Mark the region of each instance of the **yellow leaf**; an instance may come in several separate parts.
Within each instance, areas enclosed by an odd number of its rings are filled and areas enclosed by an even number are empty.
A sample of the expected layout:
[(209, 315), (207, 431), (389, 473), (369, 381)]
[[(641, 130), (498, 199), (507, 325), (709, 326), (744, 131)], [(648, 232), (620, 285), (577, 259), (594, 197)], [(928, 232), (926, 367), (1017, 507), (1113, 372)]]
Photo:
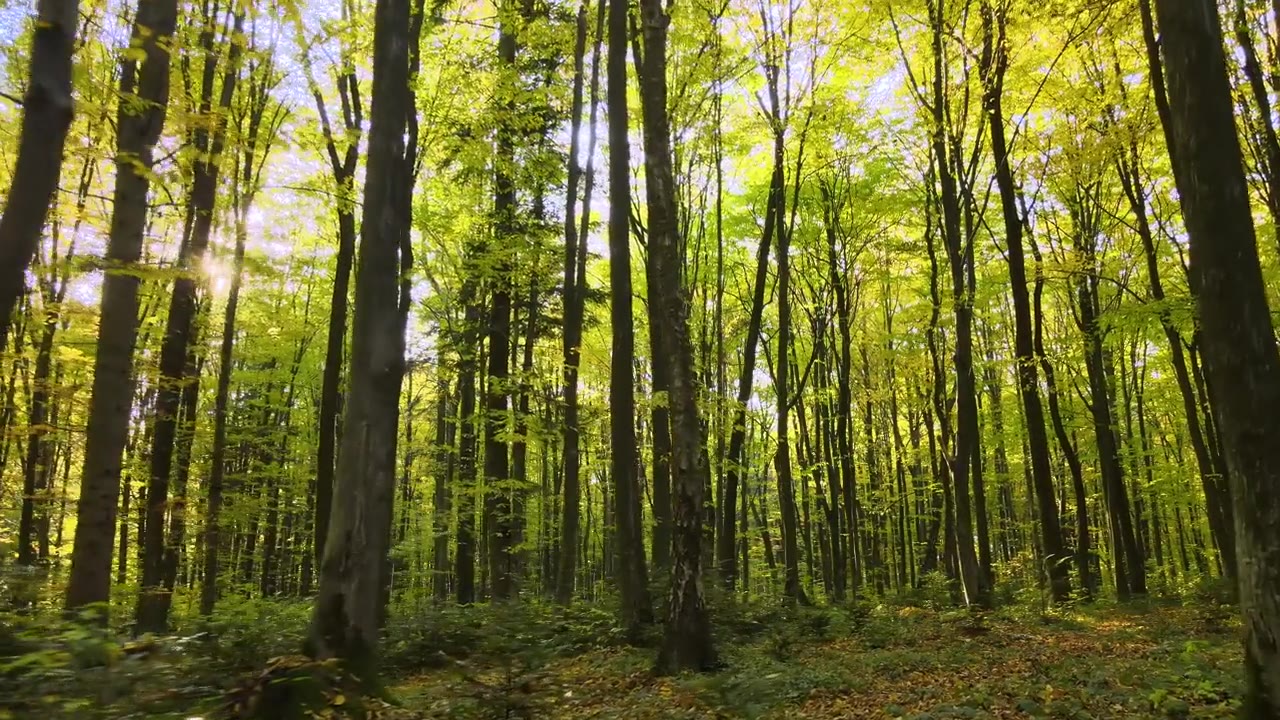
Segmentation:
[(332, 700), (331, 704), (336, 706), (340, 706), (344, 704), (346, 700), (344, 694), (337, 694)]

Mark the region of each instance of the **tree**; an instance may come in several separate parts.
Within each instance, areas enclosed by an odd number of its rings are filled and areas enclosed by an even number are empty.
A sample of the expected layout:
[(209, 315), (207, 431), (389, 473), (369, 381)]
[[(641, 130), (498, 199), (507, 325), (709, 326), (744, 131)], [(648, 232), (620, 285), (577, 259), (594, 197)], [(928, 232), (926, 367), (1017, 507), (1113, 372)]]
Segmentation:
[[(322, 558), (332, 504), (341, 384), (346, 336), (351, 273), (357, 246), (355, 179), (360, 157), (360, 143), (364, 129), (364, 112), (352, 49), (344, 44), (336, 85), (341, 107), (341, 135), (335, 132), (322, 91), (314, 77), (309, 54), (305, 50), (302, 63), (311, 94), (315, 102), (326, 153), (338, 201), (335, 205), (337, 223), (338, 247), (327, 333), (325, 358), (320, 400), (313, 546), (316, 566)], [(349, 20), (354, 13), (351, 2), (343, 1), (342, 15)]]
[[(979, 565), (973, 530), (974, 507), (970, 494), (970, 475), (978, 436), (976, 389), (972, 337), (975, 272), (974, 242), (962, 226), (961, 192), (956, 172), (963, 172), (966, 166), (963, 158), (958, 156), (958, 144), (947, 105), (951, 98), (947, 85), (945, 43), (948, 14), (945, 0), (929, 0), (930, 23), (933, 40), (933, 93), (930, 100), (933, 118), (932, 139), (942, 210), (942, 239), (950, 270), (955, 321), (955, 345), (953, 360), (956, 379), (956, 431), (954, 453), (946, 459), (955, 490), (955, 533), (961, 578), (967, 602), (985, 607), (990, 604), (990, 579)], [(976, 512), (986, 512), (980, 502)]]
[(984, 38), (983, 59), (980, 67), (985, 88), (984, 105), (989, 115), (991, 139), (1005, 231), (1005, 248), (1010, 280), (1015, 322), (1015, 350), (1018, 382), (1030, 452), (1031, 470), (1035, 491), (1047, 572), (1055, 601), (1062, 602), (1070, 598), (1070, 582), (1051, 473), (1049, 449), (1034, 350), (1031, 306), (1025, 265), (1023, 229), (1025, 224), (1018, 207), (1016, 186), (1006, 137), (1002, 99), (1008, 60), (1006, 42), (1007, 5), (995, 9), (989, 1), (982, 5)]
[(148, 199), (155, 146), (163, 130), (169, 96), (170, 44), (177, 20), (177, 2), (169, 0), (139, 0), (130, 43), (137, 53), (127, 53), (122, 61), (115, 164), (116, 172), (112, 217), (106, 258), (109, 268), (103, 283), (101, 314), (88, 419), (72, 566), (67, 592), (67, 607), (73, 609), (109, 601), (111, 563), (121, 471), (121, 455), (126, 445), (134, 393), (134, 350), (137, 337), (140, 281), (136, 266), (141, 257), (148, 214)]
[(1280, 714), (1280, 656), (1275, 639), (1280, 635), (1280, 567), (1274, 551), (1280, 544), (1280, 424), (1273, 410), (1280, 397), (1280, 364), (1258, 254), (1234, 118), (1217, 6), (1208, 0), (1157, 0), (1156, 7), (1168, 76), (1174, 168), (1191, 243), (1191, 273), (1195, 284), (1207, 372), (1218, 394), (1217, 418), (1226, 452), (1234, 506), (1241, 609), (1245, 628), (1245, 671), (1248, 688), (1243, 716), (1261, 718)]
[(628, 44), (627, 3), (623, 0), (610, 0), (608, 28), (607, 84), (610, 214), (608, 231), (610, 255), (612, 342), (609, 395), (610, 407), (610, 474), (613, 480), (616, 530), (617, 580), (622, 600), (622, 619), (630, 634), (637, 636), (642, 626), (652, 621), (652, 608), (647, 585), (647, 575), (640, 522), (639, 485), (637, 481), (636, 442), (633, 418), (635, 413), (633, 372), (634, 344), (630, 258), (630, 152), (628, 137), (627, 78), (626, 52)]
[[(585, 171), (580, 170), (578, 157), (588, 19), (586, 2), (579, 11), (571, 125), (572, 131), (568, 162), (565, 225), (564, 286), (564, 405), (562, 451), (564, 504), (559, 539), (555, 594), (558, 603), (567, 604), (571, 601), (575, 582), (581, 507), (581, 441), (579, 389), (579, 378), (587, 289), (587, 239), (590, 226), (591, 200), (594, 187), (601, 50), (608, 7), (605, 0), (598, 0), (591, 67), (589, 129)], [(577, 201), (577, 183), (583, 182), (581, 228), (574, 223)]]
[[(140, 594), (136, 611), (137, 628), (144, 633), (166, 631), (175, 575), (166, 568), (166, 542), (181, 544), (185, 509), (185, 483), (175, 483), (172, 502), (170, 496), (181, 404), (186, 397), (189, 405), (195, 401), (199, 375), (190, 371), (190, 356), (194, 351), (200, 313), (198, 291), (200, 276), (196, 269), (201, 265), (209, 245), (226, 135), (227, 115), (239, 81), (242, 40), (225, 37), (226, 56), (215, 43), (216, 17), (204, 17), (199, 44), (204, 59), (197, 113), (206, 118), (192, 133), (192, 142), (200, 157), (194, 164), (178, 265), (182, 273), (174, 282), (160, 353), (160, 375), (146, 493), (147, 518)], [(242, 35), (245, 16), (243, 11), (236, 13), (231, 34)], [(215, 108), (213, 90), (221, 68), (221, 85)], [(175, 537), (166, 538), (166, 517), (170, 518)], [(179, 462), (178, 472), (183, 474), (185, 465)]]
[(410, 68), (411, 14), (409, 0), (378, 0), (375, 9), (373, 90), (371, 99), (368, 168), (356, 278), (351, 357), (351, 394), (345, 408), (332, 514), (319, 576), (318, 593), (308, 638), (308, 653), (319, 658), (342, 657), (363, 681), (372, 683), (380, 630), (384, 621), (389, 550), (397, 455), (399, 398), (404, 369), (405, 333), (400, 318), (400, 278), (406, 271), (401, 245), (413, 219), (404, 201), (412, 175), (405, 170), (407, 122), (411, 112)]
[(640, 85), (643, 117), (648, 218), (648, 246), (653, 268), (649, 302), (661, 324), (649, 330), (662, 339), (656, 344), (668, 354), (672, 441), (673, 537), (670, 592), (663, 644), (656, 663), (659, 671), (709, 670), (717, 663), (702, 584), (704, 489), (703, 431), (698, 412), (692, 346), (689, 337), (687, 312), (680, 283), (681, 245), (676, 222), (676, 191), (672, 160), (667, 95), (667, 31), (671, 20), (658, 0), (641, 0), (640, 13), (644, 51)]

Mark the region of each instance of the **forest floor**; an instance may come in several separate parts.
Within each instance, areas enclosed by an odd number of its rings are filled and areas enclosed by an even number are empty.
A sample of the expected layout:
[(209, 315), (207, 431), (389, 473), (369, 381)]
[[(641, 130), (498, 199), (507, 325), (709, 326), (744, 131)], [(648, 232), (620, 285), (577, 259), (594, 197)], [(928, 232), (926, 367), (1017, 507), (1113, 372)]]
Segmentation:
[(528, 659), (517, 653), (498, 659), (476, 659), (400, 680), (392, 690), (403, 707), (435, 717), (622, 718), (907, 718), (918, 720), (953, 718), (1228, 718), (1235, 713), (1241, 688), (1237, 626), (1230, 608), (1150, 604), (1141, 607), (1108, 605), (1049, 615), (1008, 610), (976, 617), (965, 612), (879, 607), (860, 616), (811, 612), (723, 631), (740, 632), (734, 641), (719, 640), (725, 669), (711, 674), (659, 677), (651, 675), (652, 650), (624, 648), (596, 650), (568, 658)]

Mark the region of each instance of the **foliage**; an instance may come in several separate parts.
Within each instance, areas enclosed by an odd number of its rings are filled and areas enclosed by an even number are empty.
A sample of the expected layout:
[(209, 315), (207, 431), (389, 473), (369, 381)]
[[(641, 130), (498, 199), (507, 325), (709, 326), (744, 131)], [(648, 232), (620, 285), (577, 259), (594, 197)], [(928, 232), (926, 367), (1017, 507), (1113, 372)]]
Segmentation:
[(208, 704), (226, 677), (212, 667), (201, 637), (149, 637), (130, 642), (92, 623), (12, 614), (0, 621), (0, 692), (7, 700), (0, 714), (11, 713), (8, 717), (88, 718), (123, 718), (174, 715), (201, 704)]
[[(1235, 708), (1240, 690), (1225, 669), (1237, 613), (1229, 497), (1216, 386), (1208, 382), (1184, 223), (1161, 111), (1156, 34), (1146, 37), (1137, 2), (994, 0), (726, 0), (667, 1), (666, 109), (672, 157), (647, 157), (645, 34), (658, 26), (635, 23), (624, 102), (605, 103), (604, 1), (552, 0), (176, 2), (178, 31), (160, 43), (175, 59), (162, 102), (131, 95), (129, 69), (147, 54), (129, 37), (148, 2), (83, 0), (74, 58), (76, 108), (60, 177), (0, 362), (0, 688), (18, 716), (123, 717), (220, 709), (239, 716), (394, 712), (356, 691), (340, 663), (302, 659), (318, 584), (353, 570), (322, 553), (333, 476), (341, 467), (360, 511), (390, 529), (370, 542), (363, 516), (339, 540), (387, 550), (354, 565), (379, 581), (360, 584), (361, 623), (383, 629), (377, 662), (412, 712), (472, 718), (665, 712), (665, 716), (1215, 717)], [(666, 544), (677, 504), (669, 503), (671, 397), (655, 312), (650, 173), (673, 165), (680, 294), (691, 348), (696, 440), (706, 467), (699, 573), (683, 580)], [(1274, 99), (1246, 59), (1251, 41), (1276, 65), (1280, 21), (1263, 2), (1239, 2), (1222, 20), (1260, 236), (1280, 228)], [(360, 256), (387, 227), (361, 227), (375, 124), (374, 85), (413, 109), (386, 138), (413, 142), (396, 189), (403, 221), (381, 264)], [(726, 670), (659, 681), (646, 673), (674, 588), (697, 590)], [(0, 187), (15, 187), (26, 68), (38, 22), (18, 23), (19, 4), (1, 2)], [(391, 363), (362, 362), (361, 301), (396, 282), (402, 294)], [(409, 68), (380, 66), (374, 14), (393, 5), (422, 23)], [(632, 638), (620, 620), (619, 577), (644, 560), (657, 619)], [(343, 419), (373, 375), (402, 388), (377, 438)], [(152, 167), (119, 150), (121, 119), (144, 108), (165, 113)], [(634, 197), (630, 218), (604, 199), (609, 118), (635, 150), (611, 197)], [(69, 590), (96, 554), (93, 608), (105, 609), (106, 627), (64, 615)], [(633, 429), (640, 493), (619, 504), (614, 426)], [(341, 436), (377, 446), (387, 492), (373, 493), (370, 470), (334, 461)], [(137, 282), (138, 311), (119, 313), (129, 333), (108, 327), (107, 277)], [(615, 268), (602, 230), (610, 213), (631, 231), (632, 265)], [(1272, 306), (1280, 306), (1280, 245), (1258, 244)], [(140, 259), (120, 262), (114, 241), (121, 225), (143, 232)], [(630, 278), (632, 315), (611, 315), (611, 282)], [(113, 194), (132, 171), (151, 182), (134, 207)], [(636, 386), (635, 417), (622, 417), (613, 384), (626, 378)], [(99, 402), (104, 367), (127, 392), (121, 402)], [(613, 337), (634, 330), (634, 356), (615, 356)], [(1019, 231), (1025, 279), (1010, 264)], [(407, 69), (399, 88), (374, 82)], [(996, 157), (994, 119), (1009, 145)], [(962, 435), (974, 456), (957, 464)]]

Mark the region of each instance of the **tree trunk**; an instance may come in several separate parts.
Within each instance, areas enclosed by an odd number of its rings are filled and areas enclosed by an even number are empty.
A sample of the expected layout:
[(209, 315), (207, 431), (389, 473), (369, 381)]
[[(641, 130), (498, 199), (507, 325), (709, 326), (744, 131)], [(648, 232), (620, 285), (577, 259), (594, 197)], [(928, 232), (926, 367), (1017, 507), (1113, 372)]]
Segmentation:
[(1151, 297), (1160, 308), (1160, 321), (1168, 344), (1171, 362), (1182, 399), (1189, 437), (1197, 462), (1211, 530), (1221, 552), (1228, 577), (1234, 579), (1237, 574), (1235, 558), (1234, 521), (1226, 478), (1217, 472), (1202, 426), (1198, 402), (1188, 367), (1181, 336), (1174, 323), (1172, 310), (1167, 303), (1160, 271), (1155, 237), (1148, 214), (1146, 190), (1142, 182), (1140, 162), (1137, 145), (1130, 142), (1118, 164), (1120, 180), (1135, 219), (1135, 224), (1143, 246)]
[(233, 371), (235, 335), (240, 292), (242, 288), (248, 232), (248, 216), (261, 184), (260, 173), (274, 144), (284, 113), (276, 112), (269, 119), (266, 114), (270, 99), (270, 80), (265, 76), (272, 71), (269, 65), (264, 72), (251, 72), (248, 78), (249, 90), (246, 102), (246, 121), (244, 146), (241, 150), (234, 184), (235, 242), (232, 273), (224, 317), (219, 355), (219, 373), (216, 385), (214, 406), (214, 433), (203, 539), (202, 577), (200, 611), (206, 617), (212, 613), (218, 594), (219, 557), (223, 543), (220, 526), (227, 467), (227, 427), (230, 384)]
[(1072, 283), (1083, 335), (1085, 364), (1089, 387), (1088, 409), (1092, 417), (1105, 498), (1112, 525), (1116, 561), (1125, 563), (1123, 578), (1117, 573), (1117, 590), (1122, 600), (1129, 595), (1146, 595), (1145, 556), (1135, 531), (1128, 489), (1125, 482), (1108, 371), (1098, 286), (1100, 281), (1096, 255), (1096, 246), (1099, 229), (1098, 221), (1102, 210), (1094, 201), (1094, 192), (1081, 184), (1068, 204), (1075, 228), (1075, 249), (1083, 268)]
[(513, 241), (518, 220), (514, 179), (517, 132), (514, 126), (519, 119), (515, 99), (519, 76), (515, 61), (518, 50), (517, 29), (511, 26), (519, 21), (510, 7), (501, 7), (498, 43), (499, 78), (498, 97), (503, 98), (498, 108), (494, 186), (494, 232), (496, 243), (488, 249), (495, 254), (488, 322), (488, 362), (485, 404), (486, 430), (484, 452), (484, 513), (493, 525), (488, 535), (488, 564), (493, 600), (506, 600), (514, 594), (512, 512), (509, 483), (508, 410), (512, 314), (511, 290)]
[(66, 595), (69, 610), (109, 601), (111, 561), (121, 469), (121, 455), (128, 437), (133, 400), (133, 354), (137, 337), (139, 277), (133, 272), (141, 256), (148, 213), (148, 198), (155, 147), (163, 128), (169, 98), (170, 64), (169, 42), (176, 26), (177, 0), (140, 0), (132, 34), (132, 46), (141, 50), (143, 62), (128, 54), (123, 62), (117, 125), (116, 183), (107, 252), (108, 265), (125, 271), (107, 272), (104, 280), (92, 393), (90, 401), (72, 566)]
[(363, 131), (363, 108), (354, 67), (346, 65), (336, 80), (343, 113), (343, 133), (347, 145), (340, 156), (336, 137), (321, 92), (305, 59), (304, 66), (310, 90), (315, 102), (337, 195), (336, 207), (338, 242), (319, 404), (313, 552), (314, 561), (317, 567), (322, 559), (332, 505), (340, 394), (347, 326), (350, 280), (357, 244), (356, 210), (354, 180), (359, 160), (360, 142)]
[[(165, 524), (182, 392), (186, 385), (197, 380), (186, 375), (188, 349), (192, 344), (199, 303), (200, 268), (210, 240), (225, 134), (226, 117), (239, 76), (240, 43), (225, 39), (229, 48), (222, 72), (222, 84), (216, 108), (212, 106), (214, 85), (218, 74), (220, 50), (215, 47), (216, 18), (206, 16), (200, 38), (200, 48), (204, 55), (199, 115), (213, 120), (196, 126), (192, 140), (200, 158), (195, 164), (188, 201), (187, 220), (189, 231), (180, 248), (178, 262), (182, 274), (175, 280), (160, 351), (159, 382), (146, 497), (147, 531), (144, 541), (145, 550), (136, 616), (136, 632), (162, 632), (167, 629), (167, 599), (163, 588), (165, 535)], [(234, 32), (239, 35), (244, 25), (244, 13), (237, 13)]]
[[(566, 208), (565, 288), (564, 347), (564, 381), (563, 460), (564, 468), (563, 491), (563, 513), (559, 544), (560, 551), (556, 579), (556, 600), (561, 604), (571, 603), (577, 572), (577, 551), (581, 512), (581, 469), (579, 405), (579, 370), (587, 285), (586, 271), (587, 239), (595, 172), (594, 159), (597, 142), (599, 79), (607, 0), (598, 0), (591, 75), (587, 162), (583, 177), (581, 230), (573, 225), (573, 210), (577, 202), (576, 183), (569, 186)], [(585, 53), (586, 29), (586, 2), (579, 16), (579, 36)], [(577, 152), (571, 150), (569, 178), (571, 182), (576, 182)], [(574, 122), (580, 123), (581, 100), (575, 100)], [(580, 82), (582, 69), (578, 67), (574, 83)], [(572, 142), (577, 142), (578, 131), (574, 129)], [(582, 91), (575, 88), (575, 99)]]
[(656, 662), (658, 671), (708, 670), (717, 664), (703, 589), (703, 558), (706, 470), (702, 425), (699, 417), (693, 351), (689, 335), (688, 311), (681, 285), (682, 253), (676, 214), (676, 191), (672, 159), (670, 121), (667, 112), (667, 35), (670, 19), (659, 0), (641, 0), (640, 9), (644, 43), (644, 70), (639, 80), (643, 117), (650, 256), (653, 270), (649, 301), (651, 309), (657, 307), (660, 324), (649, 329), (661, 338), (660, 345), (669, 360), (669, 404), (672, 422), (672, 464), (673, 536), (670, 591), (664, 638)]
[[(724, 496), (723, 503), (735, 498), (740, 485), (745, 485), (745, 479), (749, 471), (745, 462), (747, 415), (747, 404), (751, 398), (768, 283), (768, 273), (770, 246), (774, 229), (779, 221), (775, 204), (769, 201), (766, 208), (764, 225), (756, 257), (756, 270), (753, 286), (751, 307), (743, 350), (743, 358), (730, 435)], [(722, 569), (724, 583), (730, 583), (728, 570), (732, 548), (725, 546), (726, 538), (732, 539), (732, 532), (722, 532), (718, 553), (718, 563)], [(781, 168), (775, 167), (774, 174), (781, 172)]]
[(1280, 544), (1280, 422), (1273, 409), (1280, 403), (1280, 362), (1258, 256), (1240, 150), (1231, 105), (1231, 94), (1216, 4), (1210, 0), (1156, 0), (1168, 68), (1175, 175), (1191, 243), (1191, 263), (1203, 336), (1206, 367), (1219, 401), (1216, 413), (1228, 464), (1234, 503), (1241, 609), (1244, 617), (1247, 690), (1242, 714), (1250, 718), (1280, 717), (1280, 594), (1280, 564), (1275, 550)]
[(1031, 473), (1036, 497), (1046, 569), (1054, 602), (1068, 601), (1071, 593), (1068, 559), (1064, 545), (1053, 484), (1050, 455), (1034, 351), (1032, 318), (1023, 246), (1024, 223), (1018, 208), (1015, 180), (1005, 132), (1002, 101), (1004, 79), (1008, 61), (1005, 31), (1007, 20), (1004, 10), (995, 10), (985, 1), (982, 8), (984, 31), (984, 41), (982, 69), (985, 88), (984, 103), (989, 114), (991, 141), (1002, 208), (1006, 238), (1006, 253), (1015, 318), (1015, 359), (1024, 419), (1030, 452)]
[(319, 576), (319, 589), (308, 638), (308, 653), (317, 658), (341, 657), (364, 683), (372, 684), (380, 630), (383, 620), (397, 453), (399, 397), (404, 368), (404, 327), (402, 323), (399, 278), (404, 275), (402, 241), (412, 222), (403, 199), (413, 176), (405, 170), (407, 122), (413, 111), (409, 82), (409, 54), (411, 13), (408, 0), (378, 0), (375, 9), (373, 83), (367, 181), (364, 193), (362, 233), (357, 269), (351, 353), (351, 392), (345, 410), (332, 513)]
[(435, 449), (435, 482), (433, 498), (433, 555), (432, 570), (433, 574), (432, 591), (437, 602), (442, 603), (447, 599), (451, 580), (449, 553), (450, 540), (449, 533), (452, 508), (452, 483), (456, 464), (453, 450), (457, 423), (451, 396), (446, 381), (439, 378), (437, 388), (437, 403)]
[(607, 107), (608, 114), (610, 181), (609, 257), (611, 290), (612, 355), (610, 370), (610, 467), (614, 488), (618, 566), (617, 578), (622, 602), (622, 621), (631, 637), (638, 637), (641, 627), (652, 621), (652, 616), (640, 523), (640, 504), (636, 457), (633, 362), (634, 344), (630, 258), (630, 156), (626, 94), (627, 4), (625, 0), (610, 0)]
[(966, 237), (961, 227), (960, 197), (954, 172), (957, 163), (953, 151), (948, 149), (950, 131), (945, 106), (949, 99), (944, 80), (944, 20), (940, 3), (931, 7), (934, 70), (932, 107), (933, 111), (932, 143), (940, 189), (942, 212), (942, 235), (950, 267), (955, 320), (954, 370), (956, 375), (956, 433), (954, 454), (947, 459), (954, 489), (958, 565), (967, 603), (983, 607), (990, 606), (990, 581), (980, 566), (973, 531), (973, 509), (970, 497), (970, 470), (977, 441), (978, 429), (972, 334), (974, 291), (972, 284), (974, 253), (972, 238)]

